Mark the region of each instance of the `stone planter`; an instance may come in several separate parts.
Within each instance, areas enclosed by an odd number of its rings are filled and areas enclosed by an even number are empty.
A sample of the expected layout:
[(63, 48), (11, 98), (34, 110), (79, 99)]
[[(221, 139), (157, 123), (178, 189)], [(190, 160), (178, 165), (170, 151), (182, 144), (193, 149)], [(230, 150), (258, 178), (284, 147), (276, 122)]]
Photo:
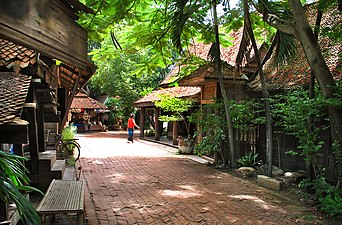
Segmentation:
[(192, 139), (183, 139), (183, 138), (178, 140), (179, 151), (182, 153), (187, 154), (191, 154), (193, 152), (194, 148), (194, 140)]

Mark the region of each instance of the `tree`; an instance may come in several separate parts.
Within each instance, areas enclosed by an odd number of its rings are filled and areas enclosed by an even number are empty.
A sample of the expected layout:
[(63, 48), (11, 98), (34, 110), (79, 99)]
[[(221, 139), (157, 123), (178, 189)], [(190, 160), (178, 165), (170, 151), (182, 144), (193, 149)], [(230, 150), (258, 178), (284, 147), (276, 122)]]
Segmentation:
[[(92, 96), (96, 96), (100, 94), (105, 93), (112, 97), (119, 97), (120, 101), (120, 106), (123, 116), (129, 116), (133, 111), (133, 104), (138, 98), (155, 89), (163, 78), (165, 71), (161, 70), (161, 69), (153, 73), (137, 72), (140, 63), (150, 56), (149, 52), (143, 51), (136, 53), (129, 54), (121, 51), (115, 52), (114, 46), (108, 44), (109, 39), (102, 42), (102, 48), (98, 49), (94, 49), (91, 53), (92, 59), (97, 66), (97, 69), (89, 84)], [(107, 54), (102, 51), (103, 48), (112, 54)]]
[[(229, 101), (227, 97), (226, 91), (224, 85), (222, 70), (222, 63), (220, 51), (220, 42), (219, 27), (219, 23), (217, 15), (217, 10), (216, 1), (214, 0), (212, 1), (213, 19), (213, 24), (215, 35), (215, 41), (212, 48), (214, 48), (212, 52), (211, 57), (215, 63), (216, 67), (216, 73), (219, 78), (220, 89), (222, 93), (224, 103), (225, 113), (227, 121), (228, 135), (229, 145), (231, 156), (231, 165), (234, 169), (236, 167), (235, 146), (234, 132), (231, 114)], [(225, 164), (227, 160), (225, 160), (224, 164), (225, 166)]]
[[(243, 0), (244, 16), (244, 31), (241, 46), (247, 46), (249, 41), (251, 42), (254, 52), (256, 60), (258, 67), (258, 74), (259, 74), (262, 86), (262, 93), (264, 104), (265, 109), (266, 125), (266, 175), (272, 176), (273, 155), (272, 157), (273, 150), (272, 145), (273, 138), (272, 127), (272, 120), (269, 100), (269, 96), (266, 84), (266, 76), (264, 75), (262, 62), (260, 58), (259, 52), (255, 38), (252, 26), (251, 19), (249, 11), (248, 0)], [(240, 51), (246, 51), (246, 47), (244, 50), (240, 46)]]
[(155, 101), (154, 104), (166, 112), (170, 112), (172, 114), (170, 115), (164, 115), (159, 117), (160, 122), (161, 121), (168, 122), (175, 122), (182, 121), (184, 122), (187, 133), (187, 137), (185, 138), (192, 139), (190, 135), (190, 124), (184, 116), (183, 113), (188, 112), (193, 105), (194, 101), (190, 99), (184, 99), (175, 97), (168, 95), (160, 95), (158, 96), (159, 100)]

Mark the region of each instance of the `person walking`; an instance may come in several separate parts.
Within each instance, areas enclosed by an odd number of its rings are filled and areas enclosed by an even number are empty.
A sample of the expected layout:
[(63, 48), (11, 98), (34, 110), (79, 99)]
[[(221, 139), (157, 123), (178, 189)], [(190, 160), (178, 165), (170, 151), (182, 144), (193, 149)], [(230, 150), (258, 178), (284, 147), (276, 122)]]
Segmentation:
[(131, 141), (133, 143), (134, 128), (137, 127), (139, 129), (141, 128), (136, 124), (134, 119), (135, 115), (133, 114), (131, 114), (130, 119), (129, 117), (127, 125), (128, 129), (128, 141)]

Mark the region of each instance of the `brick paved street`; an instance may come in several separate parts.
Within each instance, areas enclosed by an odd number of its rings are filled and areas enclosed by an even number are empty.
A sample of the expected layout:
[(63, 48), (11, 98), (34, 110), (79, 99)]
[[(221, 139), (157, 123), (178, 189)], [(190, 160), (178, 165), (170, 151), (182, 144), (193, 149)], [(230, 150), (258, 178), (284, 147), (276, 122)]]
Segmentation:
[(112, 132), (77, 135), (82, 148), (81, 158), (82, 170), (82, 179), (86, 180), (87, 185), (86, 202), (86, 221), (88, 225), (100, 224), (230, 224), (309, 224), (302, 221), (302, 214), (307, 213), (305, 210), (279, 192), (273, 192), (250, 183), (189, 159), (183, 156), (172, 154), (167, 150), (171, 148), (144, 141), (136, 141), (132, 144), (126, 142), (125, 135), (119, 136)]

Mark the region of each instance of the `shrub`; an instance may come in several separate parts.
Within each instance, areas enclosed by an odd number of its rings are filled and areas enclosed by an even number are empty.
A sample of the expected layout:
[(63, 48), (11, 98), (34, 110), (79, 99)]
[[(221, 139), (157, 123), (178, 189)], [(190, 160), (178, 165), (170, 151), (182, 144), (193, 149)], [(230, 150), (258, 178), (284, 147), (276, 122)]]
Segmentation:
[(77, 131), (77, 127), (72, 124), (64, 129), (63, 130), (62, 134), (63, 136), (63, 140), (69, 140), (74, 139), (74, 136)]
[(243, 166), (247, 166), (248, 167), (253, 166), (255, 162), (257, 157), (258, 157), (258, 153), (252, 152), (250, 152), (250, 153), (244, 156), (237, 160), (235, 161), (239, 164)]
[(326, 182), (325, 178), (323, 175), (323, 171), (322, 174), (317, 177), (316, 179), (312, 180), (306, 179), (301, 182), (300, 181), (299, 187), (303, 188), (304, 187), (312, 187), (315, 192), (314, 193), (315, 200), (319, 203), (319, 208), (330, 216), (331, 216), (335, 218), (342, 218), (342, 192), (340, 189), (333, 186)]

